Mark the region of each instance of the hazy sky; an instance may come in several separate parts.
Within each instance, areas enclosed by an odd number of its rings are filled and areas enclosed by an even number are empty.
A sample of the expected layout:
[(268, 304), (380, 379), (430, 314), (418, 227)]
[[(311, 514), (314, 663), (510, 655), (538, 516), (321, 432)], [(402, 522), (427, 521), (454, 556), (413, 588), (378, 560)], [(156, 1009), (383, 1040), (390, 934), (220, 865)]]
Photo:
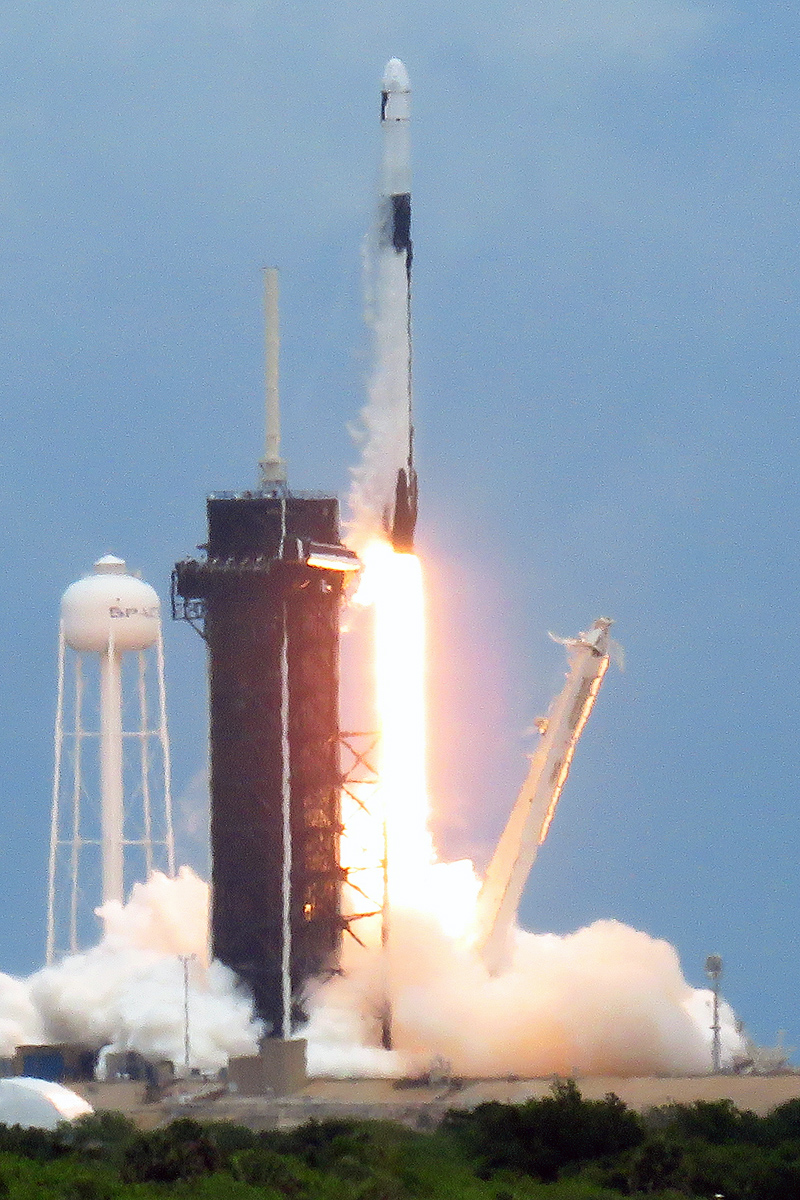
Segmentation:
[[(691, 982), (700, 983), (706, 953), (724, 955), (726, 993), (758, 1039), (799, 1038), (796, 861), (800, 832), (793, 680), (798, 582), (796, 481), (798, 18), (789, 5), (642, 0), (497, 0), (486, 8), (427, 0), (288, 4), (281, 0), (21, 0), (0, 18), (0, 226), (3, 250), (0, 373), (5, 418), (0, 483), (3, 518), (0, 804), (4, 833), (0, 970), (27, 972), (42, 961), (58, 595), (101, 554), (113, 550), (141, 570), (167, 600), (170, 566), (204, 539), (205, 492), (254, 484), (261, 445), (261, 266), (282, 269), (284, 446), (294, 487), (345, 491), (355, 452), (347, 430), (361, 406), (368, 360), (361, 310), (361, 245), (370, 221), (378, 161), (378, 87), (386, 58), (403, 57), (414, 85), (415, 348), (422, 543), (431, 584), (433, 769), (443, 850), (484, 860), (526, 771), (527, 729), (560, 685), (565, 659), (546, 631), (572, 635), (601, 613), (616, 617), (629, 668), (609, 675), (523, 906), (530, 928), (566, 932), (598, 917), (616, 917), (676, 944)], [(203, 643), (187, 626), (167, 627), (170, 710), (184, 854), (196, 853), (187, 825), (206, 746)]]

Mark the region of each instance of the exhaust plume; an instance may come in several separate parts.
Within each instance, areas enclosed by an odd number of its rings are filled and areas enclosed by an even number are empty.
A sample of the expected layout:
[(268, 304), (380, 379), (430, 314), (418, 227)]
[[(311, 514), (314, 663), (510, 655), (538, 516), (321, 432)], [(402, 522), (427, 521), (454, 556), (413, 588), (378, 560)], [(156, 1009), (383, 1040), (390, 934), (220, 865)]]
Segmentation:
[[(711, 991), (691, 988), (683, 977), (676, 950), (666, 942), (612, 920), (599, 921), (566, 937), (515, 930), (512, 965), (495, 977), (465, 940), (447, 934), (432, 914), (392, 910), (391, 971), (394, 1051), (378, 1050), (382, 977), (377, 949), (363, 950), (352, 942), (347, 948), (344, 974), (321, 987), (314, 999), (308, 1031), (310, 1068), (341, 1076), (368, 1074), (402, 1075), (424, 1072), (436, 1057), (445, 1059), (453, 1075), (471, 1077), (567, 1075), (615, 1075), (619, 1076), (707, 1074), (711, 1069)], [(728, 1068), (745, 1047), (731, 1008), (721, 1004), (722, 1065)]]

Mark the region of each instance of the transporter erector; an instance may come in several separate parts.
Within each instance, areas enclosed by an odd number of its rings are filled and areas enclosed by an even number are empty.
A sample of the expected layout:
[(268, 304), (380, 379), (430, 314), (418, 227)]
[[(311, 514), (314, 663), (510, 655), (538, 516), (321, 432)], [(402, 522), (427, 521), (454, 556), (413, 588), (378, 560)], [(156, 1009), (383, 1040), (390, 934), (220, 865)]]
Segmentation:
[(510, 936), (524, 887), (541, 846), (545, 840), (570, 769), (577, 744), (591, 713), (610, 662), (610, 655), (619, 650), (608, 635), (612, 620), (602, 616), (576, 638), (558, 639), (568, 650), (569, 669), (564, 687), (552, 704), (548, 715), (537, 722), (540, 740), (532, 757), (528, 774), (487, 869), (478, 900), (475, 945), (492, 973), (498, 973), (507, 966)]

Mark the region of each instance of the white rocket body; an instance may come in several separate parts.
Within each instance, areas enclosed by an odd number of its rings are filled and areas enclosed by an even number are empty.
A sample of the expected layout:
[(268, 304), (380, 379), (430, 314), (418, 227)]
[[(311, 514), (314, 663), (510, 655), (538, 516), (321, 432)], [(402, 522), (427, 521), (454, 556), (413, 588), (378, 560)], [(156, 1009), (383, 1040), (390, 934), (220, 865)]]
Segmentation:
[(411, 194), (410, 131), (410, 87), (408, 75), (404, 65), (399, 59), (391, 59), (386, 66), (382, 83), (381, 123), (383, 139), (381, 182), (381, 195), (387, 197)]
[(417, 510), (417, 482), (413, 463), (411, 285), (412, 246), (411, 229), (410, 87), (407, 72), (401, 60), (391, 59), (386, 67), (382, 83), (381, 102), (382, 153), (378, 245), (376, 316), (377, 359), (380, 377), (375, 381), (381, 395), (384, 417), (386, 478), (381, 482), (385, 494), (384, 525), (396, 551), (412, 552)]

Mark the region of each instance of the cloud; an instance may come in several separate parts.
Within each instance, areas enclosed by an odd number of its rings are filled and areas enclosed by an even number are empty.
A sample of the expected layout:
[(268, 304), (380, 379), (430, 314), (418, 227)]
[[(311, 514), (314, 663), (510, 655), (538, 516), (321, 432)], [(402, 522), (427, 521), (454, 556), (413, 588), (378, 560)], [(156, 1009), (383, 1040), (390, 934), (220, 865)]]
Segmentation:
[(712, 13), (705, 5), (666, 0), (543, 0), (533, 4), (508, 0), (490, 10), (465, 12), (465, 22), (472, 30), (479, 56), (496, 64), (502, 59), (527, 60), (534, 73), (547, 60), (583, 68), (605, 64), (619, 65), (625, 61), (640, 64), (655, 64), (677, 53), (686, 51), (704, 40), (713, 24)]
[(635, 0), (578, 0), (570, 6), (569, 19), (562, 8), (558, 18), (550, 22), (545, 43), (547, 52), (555, 54), (573, 48), (579, 48), (583, 56), (594, 55), (617, 60), (624, 58), (645, 63), (652, 63), (690, 49), (703, 41), (714, 23), (709, 9), (703, 5), (683, 3), (663, 3), (658, 0), (642, 3)]
[[(582, 64), (628, 60), (650, 64), (695, 45), (714, 23), (709, 6), (690, 0), (502, 0), (492, 5), (463, 5), (455, 14), (450, 0), (427, 3), (415, 0), (394, 6), (355, 0), (332, 6), (312, 0), (301, 8), (284, 0), (134, 0), (112, 3), (84, 0), (67, 8), (54, 7), (43, 38), (62, 50), (84, 58), (96, 52), (125, 56), (160, 47), (154, 38), (184, 40), (187, 52), (207, 39), (247, 38), (248, 45), (263, 43), (265, 66), (292, 51), (308, 63), (310, 77), (334, 80), (344, 64), (363, 62), (372, 54), (388, 56), (394, 51), (406, 53), (411, 61), (455, 47), (484, 61), (529, 60), (532, 68), (546, 60), (572, 60)], [(31, 3), (16, 13), (13, 32), (24, 30), (26, 8), (32, 21), (39, 8)]]

